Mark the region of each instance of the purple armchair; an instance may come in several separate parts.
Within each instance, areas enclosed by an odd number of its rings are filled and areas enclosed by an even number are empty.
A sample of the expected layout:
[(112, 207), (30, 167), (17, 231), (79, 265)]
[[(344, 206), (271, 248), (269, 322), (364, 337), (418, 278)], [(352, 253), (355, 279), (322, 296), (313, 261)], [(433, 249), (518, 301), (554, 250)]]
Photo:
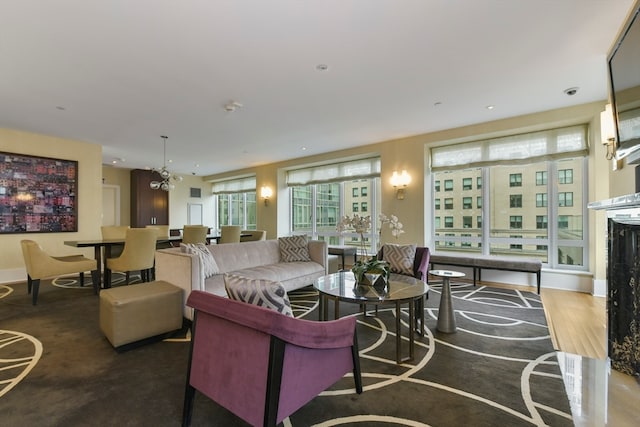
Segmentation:
[(191, 351), (187, 375), (182, 426), (190, 426), (195, 390), (199, 391), (251, 425), (275, 426), (344, 376), (352, 371), (357, 393), (363, 393), (354, 316), (327, 322), (319, 322), (293, 318), (262, 307), (232, 300), (201, 291), (192, 291), (186, 304), (195, 309), (192, 331)]
[[(428, 247), (416, 247), (416, 255), (414, 261), (413, 269), (414, 277), (421, 280), (427, 282), (428, 278), (429, 261), (430, 257), (430, 252)], [(384, 246), (382, 246), (379, 251), (377, 255), (377, 259), (384, 260), (384, 254), (383, 252)]]

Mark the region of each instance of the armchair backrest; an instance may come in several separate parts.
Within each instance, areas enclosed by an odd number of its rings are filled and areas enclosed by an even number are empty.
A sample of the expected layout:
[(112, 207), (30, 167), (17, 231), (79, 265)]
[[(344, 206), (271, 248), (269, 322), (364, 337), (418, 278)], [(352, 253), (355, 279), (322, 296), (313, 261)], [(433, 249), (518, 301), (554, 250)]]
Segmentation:
[(101, 226), (101, 232), (102, 238), (106, 240), (109, 239), (115, 240), (120, 239), (124, 240), (126, 236), (126, 231), (131, 227), (127, 226)]
[(201, 291), (192, 291), (186, 304), (195, 309), (192, 335), (190, 365), (187, 375), (187, 389), (185, 395), (185, 419), (190, 419), (194, 389), (205, 395), (252, 425), (276, 425), (348, 373), (353, 372), (357, 391), (362, 392), (354, 317), (346, 317), (335, 321), (319, 322), (293, 318), (262, 307), (232, 300)]

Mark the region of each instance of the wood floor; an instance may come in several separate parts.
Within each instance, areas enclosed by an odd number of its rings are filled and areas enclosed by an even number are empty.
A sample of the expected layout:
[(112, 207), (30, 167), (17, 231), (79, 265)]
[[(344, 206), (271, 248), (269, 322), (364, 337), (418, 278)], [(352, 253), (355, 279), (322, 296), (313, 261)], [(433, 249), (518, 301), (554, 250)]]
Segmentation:
[[(581, 368), (579, 381), (582, 387), (567, 391), (571, 402), (575, 426), (580, 427), (636, 427), (640, 416), (640, 383), (633, 377), (609, 368), (607, 359), (606, 316), (606, 300), (602, 297), (597, 297), (584, 293), (542, 288), (541, 295), (554, 348), (560, 352), (567, 353)], [(536, 288), (515, 288), (536, 293)], [(487, 283), (483, 283), (489, 286), (514, 287)]]

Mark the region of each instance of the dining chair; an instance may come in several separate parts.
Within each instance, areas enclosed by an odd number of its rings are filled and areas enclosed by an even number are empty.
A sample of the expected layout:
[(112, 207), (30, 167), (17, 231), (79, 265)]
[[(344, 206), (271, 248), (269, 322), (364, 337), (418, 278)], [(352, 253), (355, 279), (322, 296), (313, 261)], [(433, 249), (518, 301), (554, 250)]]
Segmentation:
[(112, 271), (125, 272), (126, 277), (125, 284), (129, 284), (131, 271), (140, 271), (143, 283), (151, 280), (151, 271), (154, 266), (155, 253), (157, 238), (157, 230), (149, 228), (129, 228), (126, 233), (124, 248), (121, 255), (116, 258), (110, 258), (106, 260), (105, 279), (105, 287), (110, 288), (112, 279)]
[(156, 244), (156, 249), (162, 249), (169, 248), (173, 247), (169, 239), (170, 233), (169, 225), (146, 225), (145, 228), (155, 229), (158, 232), (157, 237), (158, 240)]
[(266, 231), (264, 230), (242, 230), (240, 236), (240, 242), (256, 241), (265, 240), (266, 240)]
[(27, 275), (27, 279), (28, 293), (32, 293), (32, 304), (36, 305), (37, 303), (40, 281), (42, 279), (75, 273), (79, 273), (80, 277), (80, 285), (84, 287), (84, 271), (91, 271), (93, 284), (95, 293), (98, 294), (98, 277), (99, 271), (97, 261), (85, 257), (81, 255), (75, 255), (59, 257), (55, 257), (51, 256), (44, 251), (38, 243), (32, 240), (21, 240), (21, 244)]
[(234, 225), (226, 225), (221, 227), (221, 233), (220, 238), (218, 242), (219, 244), (232, 243), (239, 243), (240, 241), (241, 227)]
[[(131, 227), (127, 226), (101, 226), (101, 234), (103, 240), (120, 240), (124, 241), (126, 235), (126, 231)], [(111, 245), (110, 248), (110, 257), (118, 257), (122, 253), (123, 247), (122, 245)], [(105, 260), (107, 258), (107, 254), (105, 252), (104, 256)]]
[(183, 228), (183, 232), (182, 243), (200, 243), (207, 244), (207, 236), (209, 228), (203, 225), (185, 225)]

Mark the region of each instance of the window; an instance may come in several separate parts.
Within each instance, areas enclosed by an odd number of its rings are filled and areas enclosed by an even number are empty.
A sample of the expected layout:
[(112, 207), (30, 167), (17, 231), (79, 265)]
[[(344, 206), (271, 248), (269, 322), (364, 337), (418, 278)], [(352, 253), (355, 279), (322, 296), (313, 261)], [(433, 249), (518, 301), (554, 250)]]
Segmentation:
[(563, 230), (569, 229), (569, 216), (565, 215), (560, 215), (558, 218), (558, 228), (561, 229), (565, 229)]
[(473, 208), (472, 203), (473, 198), (471, 197), (463, 197), (463, 209), (471, 209)]
[(451, 216), (446, 216), (445, 219), (445, 228), (453, 228), (453, 217)]
[(357, 202), (353, 202), (355, 203), (352, 203), (352, 212), (359, 212), (359, 204)]
[(447, 180), (445, 180), (444, 185), (445, 191), (453, 191), (453, 180), (449, 179)]
[(434, 200), (435, 210), (440, 210), (441, 202), (440, 204), (440, 199), (438, 198)]
[(573, 182), (573, 170), (571, 169), (565, 169), (563, 170), (559, 170), (558, 173), (558, 182), (561, 184), (572, 184)]
[(510, 195), (510, 208), (521, 208), (522, 206), (522, 195), (520, 194), (516, 195)]
[(434, 187), (436, 192), (439, 192), (440, 190), (440, 180), (436, 180), (438, 181), (435, 181), (435, 183)]
[(449, 209), (450, 210), (454, 208), (453, 205), (453, 198), (445, 198), (444, 201), (445, 205), (445, 209)]
[(558, 194), (559, 200), (559, 206), (562, 207), (569, 207), (573, 206), (573, 193), (571, 192), (562, 192)]
[(357, 196), (358, 198), (359, 192), (358, 194), (358, 189), (359, 188), (356, 187), (352, 188), (352, 197), (356, 198)]
[(536, 218), (536, 228), (539, 229), (547, 229), (547, 216), (545, 215), (537, 215)]
[(472, 190), (472, 178), (463, 178), (463, 182), (462, 184), (463, 190)]
[(256, 180), (254, 176), (244, 178), (215, 182), (213, 186), (214, 202), (216, 206), (217, 217), (214, 221), (218, 230), (223, 225), (240, 225), (243, 229), (252, 230), (256, 230)]
[(482, 177), (477, 177), (476, 185), (477, 189), (482, 189)]
[(368, 187), (361, 187), (360, 192), (360, 196), (363, 197), (367, 197), (368, 195)]
[(465, 247), (469, 248), (471, 247), (471, 243), (470, 241), (471, 235), (466, 233), (464, 233), (460, 235), (463, 239), (461, 243), (461, 247)]
[(510, 221), (510, 225), (509, 225), (511, 229), (521, 229), (522, 227), (522, 216), (516, 215), (512, 215), (514, 216), (510, 216), (509, 223)]
[[(523, 247), (521, 243), (514, 243), (510, 244), (510, 249), (515, 250), (521, 250), (524, 248)], [(513, 235), (509, 236), (511, 240), (521, 240), (523, 236), (521, 235)]]
[[(478, 210), (473, 229), (464, 229), (464, 219), (471, 211), (463, 209), (462, 204), (447, 212), (456, 228), (435, 228), (434, 251), (460, 249), (463, 233), (471, 233), (472, 247), (463, 249), (485, 255), (512, 255), (538, 258), (550, 268), (588, 271), (589, 248), (586, 224), (587, 210), (585, 196), (588, 192), (587, 124), (462, 143), (430, 148), (433, 181), (447, 179), (462, 183), (464, 178), (473, 177), (483, 188), (465, 191), (465, 196), (475, 197)], [(522, 207), (508, 213), (511, 205)], [(455, 236), (444, 236), (445, 229)], [(455, 242), (456, 249), (450, 246), (448, 241)], [(520, 238), (514, 241), (516, 233)]]
[(472, 228), (472, 217), (470, 216), (464, 216), (463, 219), (463, 228)]
[(361, 212), (368, 212), (368, 202), (362, 202), (361, 205)]
[(441, 228), (441, 219), (438, 215), (438, 217), (435, 217), (435, 226), (437, 229)]
[(547, 193), (536, 193), (536, 207), (547, 207)]

